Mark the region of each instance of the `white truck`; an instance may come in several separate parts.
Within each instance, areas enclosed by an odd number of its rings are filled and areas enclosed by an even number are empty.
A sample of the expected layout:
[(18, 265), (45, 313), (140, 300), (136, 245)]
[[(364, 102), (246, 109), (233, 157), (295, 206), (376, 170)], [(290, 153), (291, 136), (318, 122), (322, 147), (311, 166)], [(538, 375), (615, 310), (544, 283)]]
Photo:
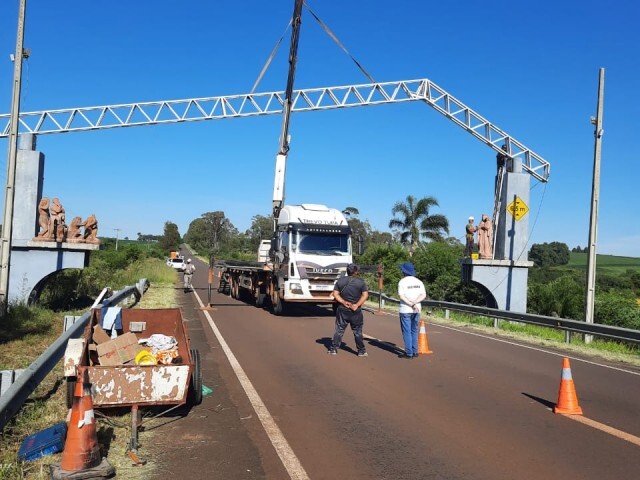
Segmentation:
[[(283, 119), (279, 150), (276, 160), (273, 200), (274, 233), (270, 242), (263, 240), (259, 248), (257, 262), (219, 261), (215, 264), (221, 273), (219, 291), (228, 291), (232, 297), (239, 298), (247, 292), (254, 298), (257, 306), (262, 306), (268, 295), (275, 315), (282, 315), (287, 303), (300, 302), (319, 304), (333, 303), (333, 288), (338, 278), (346, 273), (346, 266), (352, 262), (352, 250), (351, 229), (341, 211), (318, 204), (284, 205), (285, 170), (289, 146), (288, 130), (293, 98), (293, 88), (303, 0), (295, 0), (294, 5), (289, 62), (289, 72), (283, 107)], [(357, 248), (362, 249), (362, 241)]]
[(215, 264), (221, 273), (219, 291), (228, 291), (233, 298), (254, 298), (257, 306), (263, 306), (266, 298), (270, 298), (273, 311), (277, 316), (283, 314), (287, 303), (300, 302), (316, 304), (333, 304), (333, 288), (338, 278), (345, 275), (347, 265), (352, 262), (353, 249), (350, 228), (343, 214), (338, 210), (315, 204), (292, 205), (284, 206), (279, 213), (273, 238), (269, 243), (269, 256), (266, 262), (263, 253), (267, 242), (262, 242), (259, 248), (257, 262), (219, 261)]

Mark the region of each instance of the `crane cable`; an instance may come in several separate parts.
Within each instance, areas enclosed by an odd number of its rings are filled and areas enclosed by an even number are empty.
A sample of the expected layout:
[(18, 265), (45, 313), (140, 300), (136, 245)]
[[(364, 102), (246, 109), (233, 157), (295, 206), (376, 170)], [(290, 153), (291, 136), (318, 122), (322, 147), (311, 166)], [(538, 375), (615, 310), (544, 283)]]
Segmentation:
[(292, 24), (292, 18), (289, 22), (282, 35), (276, 44), (272, 52), (260, 73), (249, 95), (253, 95), (257, 87), (267, 70), (286, 34), (289, 28)]
[(326, 32), (336, 43), (352, 60), (369, 80), (373, 83), (376, 83), (374, 79), (343, 45), (335, 35), (328, 27), (311, 9), (304, 1), (304, 5), (307, 9), (320, 25)]
[[(305, 0), (303, 4), (314, 18), (325, 31), (336, 43), (351, 59), (361, 71), (372, 83), (377, 83), (373, 78), (354, 56), (350, 53), (337, 37), (329, 28), (315, 13), (307, 4)], [(275, 56), (288, 30), (292, 24), (292, 18), (288, 23), (288, 24), (279, 40), (277, 42), (254, 84), (250, 94), (254, 94), (255, 91)]]

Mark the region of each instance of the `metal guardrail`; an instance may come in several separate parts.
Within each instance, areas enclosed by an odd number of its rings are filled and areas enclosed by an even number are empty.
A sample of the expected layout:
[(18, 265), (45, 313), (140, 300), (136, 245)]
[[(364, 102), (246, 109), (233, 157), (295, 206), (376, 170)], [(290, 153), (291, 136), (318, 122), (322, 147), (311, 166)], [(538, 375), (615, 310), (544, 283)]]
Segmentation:
[[(63, 356), (69, 339), (80, 337), (89, 320), (91, 311), (90, 310), (83, 315), (25, 370), (19, 376), (0, 399), (0, 431), (20, 409), (26, 400)], [(149, 287), (149, 282), (145, 279), (141, 279), (136, 285), (125, 287), (102, 301), (99, 305), (104, 306), (115, 305), (127, 299), (133, 295), (139, 300)]]
[[(575, 320), (554, 317), (501, 310), (485, 307), (474, 306), (441, 301), (423, 300), (423, 306), (479, 315), (496, 319), (501, 319), (554, 328), (570, 332), (593, 335), (616, 340), (640, 344), (640, 330), (598, 324)], [(386, 302), (401, 303), (398, 299), (370, 290), (369, 295), (381, 298)]]

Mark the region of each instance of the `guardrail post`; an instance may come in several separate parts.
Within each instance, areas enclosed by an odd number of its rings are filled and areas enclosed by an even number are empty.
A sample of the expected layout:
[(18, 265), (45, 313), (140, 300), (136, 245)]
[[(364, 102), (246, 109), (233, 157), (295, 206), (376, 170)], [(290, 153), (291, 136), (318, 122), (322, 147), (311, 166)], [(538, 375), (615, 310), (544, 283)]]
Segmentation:
[(81, 318), (81, 316), (73, 315), (65, 315), (64, 318), (64, 322), (63, 327), (64, 325), (63, 331), (67, 331), (77, 320)]
[(449, 309), (445, 309), (445, 319), (447, 319), (448, 321), (450, 314), (450, 313)]
[(499, 329), (499, 319), (494, 317), (493, 320), (494, 325), (493, 323), (494, 330), (495, 329)]
[(570, 344), (571, 338), (571, 332), (569, 330), (565, 330), (565, 342), (566, 344)]

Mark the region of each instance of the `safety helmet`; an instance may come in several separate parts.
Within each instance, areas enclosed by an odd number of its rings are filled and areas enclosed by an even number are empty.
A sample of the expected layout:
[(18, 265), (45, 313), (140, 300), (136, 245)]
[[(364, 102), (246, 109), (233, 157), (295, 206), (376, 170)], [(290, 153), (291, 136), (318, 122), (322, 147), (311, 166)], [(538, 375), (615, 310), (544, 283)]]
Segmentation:
[(187, 259), (187, 263), (191, 263), (191, 259), (189, 259), (191, 258)]

